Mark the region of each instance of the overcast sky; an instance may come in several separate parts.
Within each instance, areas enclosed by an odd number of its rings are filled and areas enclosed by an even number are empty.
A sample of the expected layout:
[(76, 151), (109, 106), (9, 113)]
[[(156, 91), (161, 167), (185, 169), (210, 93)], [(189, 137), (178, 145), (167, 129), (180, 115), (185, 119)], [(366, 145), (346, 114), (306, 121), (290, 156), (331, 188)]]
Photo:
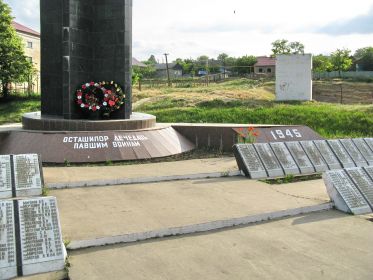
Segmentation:
[[(147, 59), (152, 53), (162, 62), (164, 52), (170, 53), (171, 60), (179, 57), (186, 58), (204, 55), (215, 57), (220, 53), (225, 52), (232, 56), (253, 55), (271, 55), (271, 44), (274, 40), (283, 38), (292, 41), (300, 41), (306, 46), (305, 51), (314, 54), (327, 54), (338, 48), (348, 48), (354, 51), (359, 48), (373, 45), (373, 0), (314, 0), (310, 1), (278, 0), (253, 1), (247, 0), (134, 0), (133, 21), (133, 56), (141, 60)], [(39, 0), (3, 0), (11, 6), (17, 21), (39, 31)]]

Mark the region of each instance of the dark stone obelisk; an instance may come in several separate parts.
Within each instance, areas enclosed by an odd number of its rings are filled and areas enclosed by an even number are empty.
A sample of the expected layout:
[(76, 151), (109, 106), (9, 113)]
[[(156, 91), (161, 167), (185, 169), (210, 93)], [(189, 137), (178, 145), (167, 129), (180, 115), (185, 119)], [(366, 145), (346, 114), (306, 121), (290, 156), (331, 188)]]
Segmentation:
[(132, 0), (41, 0), (41, 53), (42, 117), (57, 116), (66, 119), (78, 119), (82, 117), (81, 109), (74, 103), (74, 93), (78, 86), (88, 81), (114, 81), (122, 86), (126, 94), (125, 106), (119, 111), (112, 114), (112, 118), (119, 119), (129, 118), (132, 112), (131, 72), (132, 52)]

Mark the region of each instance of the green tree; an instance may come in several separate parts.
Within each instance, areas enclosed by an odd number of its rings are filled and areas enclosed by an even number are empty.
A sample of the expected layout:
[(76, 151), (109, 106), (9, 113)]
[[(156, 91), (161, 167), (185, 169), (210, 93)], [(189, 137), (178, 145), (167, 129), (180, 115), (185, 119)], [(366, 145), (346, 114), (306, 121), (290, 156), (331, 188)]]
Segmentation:
[(337, 49), (336, 51), (331, 54), (331, 61), (333, 70), (339, 72), (339, 76), (341, 77), (341, 72), (349, 70), (352, 64), (352, 60), (350, 56), (351, 52), (350, 50), (346, 49)]
[(153, 65), (157, 64), (157, 61), (154, 55), (151, 55), (147, 61), (144, 63), (146, 64), (150, 65), (149, 64)]
[(248, 74), (253, 72), (253, 70), (252, 68), (257, 61), (257, 59), (255, 56), (251, 56), (245, 55), (247, 56), (243, 56), (236, 59), (235, 66), (237, 66), (233, 69), (239, 74)]
[(373, 47), (365, 47), (367, 48), (362, 48), (357, 50), (354, 55), (354, 57), (356, 60), (360, 70), (367, 71), (373, 71)]
[(11, 11), (10, 7), (1, 0), (0, 1), (0, 79), (2, 96), (5, 98), (9, 95), (9, 85), (13, 82), (22, 82), (27, 81), (32, 71), (32, 63), (28, 61), (24, 54), (23, 43), (21, 38), (17, 36), (15, 29), (11, 26), (12, 20)]
[(296, 41), (294, 42), (289, 42), (289, 41), (285, 39), (281, 39), (273, 42), (272, 43), (272, 56), (275, 56), (279, 54), (304, 54), (304, 45), (301, 43)]
[(313, 57), (313, 71), (318, 73), (327, 72), (331, 71), (333, 68), (330, 58), (321, 54)]

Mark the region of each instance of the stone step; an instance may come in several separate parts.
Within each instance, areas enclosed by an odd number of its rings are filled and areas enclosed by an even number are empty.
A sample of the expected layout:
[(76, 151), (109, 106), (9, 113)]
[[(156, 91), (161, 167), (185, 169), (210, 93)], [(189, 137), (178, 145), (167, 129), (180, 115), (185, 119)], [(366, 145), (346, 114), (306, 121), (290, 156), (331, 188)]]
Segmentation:
[(167, 182), (130, 185), (111, 186), (99, 188), (92, 187), (72, 189), (53, 190), (49, 194), (57, 197), (64, 239), (70, 241), (68, 249), (76, 249), (120, 243), (134, 242), (148, 239), (215, 230), (240, 225), (312, 212), (326, 210), (332, 208), (322, 180), (295, 183), (284, 185), (269, 185), (261, 182), (249, 180), (242, 177), (224, 178)]
[(179, 180), (212, 178), (216, 178), (242, 175), (238, 169), (234, 157), (223, 157), (221, 158), (199, 159), (171, 162), (154, 163), (116, 166), (88, 167), (46, 167), (43, 169), (44, 173), (45, 183), (49, 189), (78, 188), (83, 187), (96, 186), (119, 185), (139, 183), (159, 182)]

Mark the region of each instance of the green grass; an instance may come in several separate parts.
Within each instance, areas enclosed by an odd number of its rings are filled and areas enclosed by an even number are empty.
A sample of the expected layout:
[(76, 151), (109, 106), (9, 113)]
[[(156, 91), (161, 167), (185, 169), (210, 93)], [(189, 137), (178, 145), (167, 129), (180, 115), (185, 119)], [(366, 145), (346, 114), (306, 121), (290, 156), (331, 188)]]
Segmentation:
[[(216, 107), (212, 104), (205, 103), (201, 106), (189, 108), (178, 107), (162, 109), (148, 109), (146, 112), (157, 116), (157, 121), (162, 122), (221, 123), (260, 124), (304, 125), (307, 125), (325, 137), (331, 138), (346, 137), (373, 137), (373, 106), (365, 105), (341, 105), (311, 102), (299, 103), (283, 103), (269, 102), (264, 106), (237, 105), (237, 101), (230, 104), (221, 105), (220, 101), (216, 101)], [(157, 107), (154, 103), (152, 106)]]
[[(158, 122), (175, 123), (179, 122), (202, 123), (225, 123), (260, 124), (307, 125), (326, 138), (355, 137), (373, 137), (373, 105), (345, 105), (316, 102), (294, 102), (282, 103), (274, 101), (274, 81), (255, 81), (244, 79), (240, 79), (218, 84), (212, 84), (208, 87), (201, 87), (182, 89), (169, 88), (153, 89), (145, 89), (141, 92), (134, 90), (134, 99), (144, 101), (136, 107), (136, 111), (146, 112), (156, 116)], [(30, 97), (13, 97), (6, 102), (0, 100), (0, 124), (20, 122), (23, 114), (27, 112), (40, 111), (40, 95)], [(357, 91), (370, 85), (358, 83), (350, 86)]]
[(5, 101), (0, 99), (0, 124), (13, 123), (21, 122), (22, 116), (24, 114), (30, 112), (40, 111), (40, 95), (35, 95), (30, 97), (13, 96), (6, 100)]

